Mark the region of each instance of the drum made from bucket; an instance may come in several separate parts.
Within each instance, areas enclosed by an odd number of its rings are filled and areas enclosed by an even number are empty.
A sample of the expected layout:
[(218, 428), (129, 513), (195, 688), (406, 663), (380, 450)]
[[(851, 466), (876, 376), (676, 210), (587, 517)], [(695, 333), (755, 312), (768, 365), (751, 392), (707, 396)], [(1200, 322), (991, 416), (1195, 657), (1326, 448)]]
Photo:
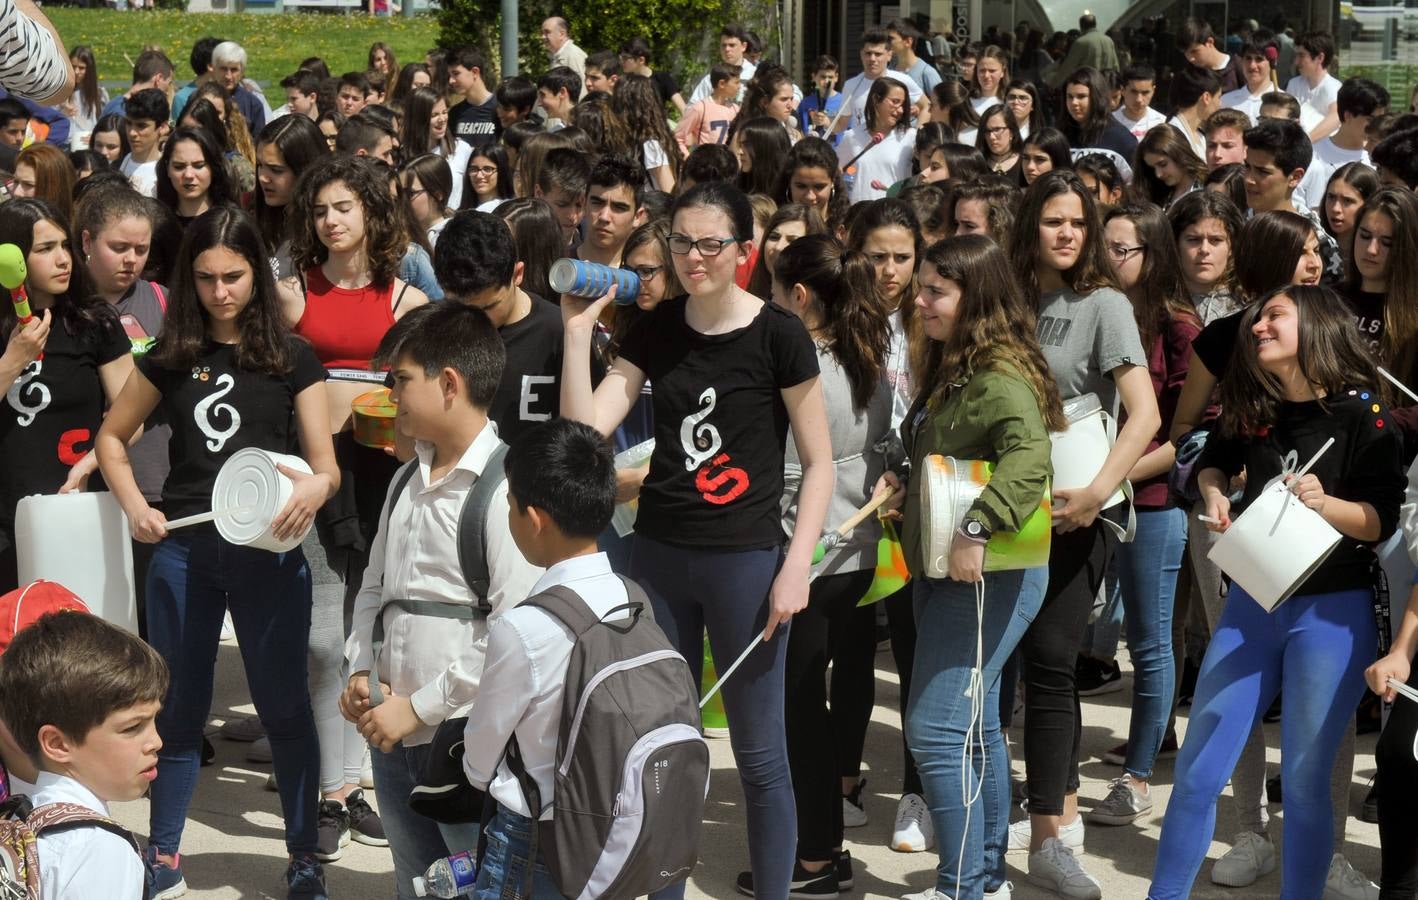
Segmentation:
[(392, 400), (390, 388), (380, 387), (360, 395), (352, 401), (351, 408), (353, 419), (353, 437), (358, 444), (375, 449), (389, 449), (395, 446), (395, 425), (398, 405)]
[(109, 491), (27, 496), (16, 505), (15, 534), (20, 585), (43, 579), (61, 584), (80, 598), (94, 614), (135, 634), (138, 630), (130, 525), (116, 498)]
[(1277, 479), (1266, 486), (1244, 512), (1234, 519), (1208, 554), (1208, 558), (1269, 612), (1283, 602), (1313, 574), (1338, 544), (1342, 536), (1322, 516), (1306, 506)]
[[(638, 468), (648, 463), (654, 449), (655, 441), (650, 439), (618, 453), (614, 458), (614, 466), (617, 470)], [(638, 498), (626, 502), (617, 504), (612, 515), (612, 524), (620, 538), (627, 537), (633, 532), (638, 510)]]
[[(920, 518), (922, 531), (925, 571), (927, 577), (944, 578), (948, 576), (949, 551), (965, 515), (984, 490), (995, 468), (993, 463), (977, 460), (960, 460), (931, 453), (924, 460)], [(983, 571), (1001, 571), (1042, 566), (1048, 563), (1052, 525), (1050, 496), (1046, 490), (1039, 504), (1029, 515), (1018, 532), (993, 534), (986, 545)]]
[(223, 464), (213, 487), (212, 506), (213, 510), (234, 510), (217, 518), (216, 525), (221, 536), (230, 543), (275, 552), (287, 552), (299, 546), (308, 530), (280, 541), (273, 533), (272, 522), (287, 504), (293, 491), (293, 482), (277, 470), (278, 463), (310, 475), (313, 471), (304, 460), (296, 456), (253, 448), (246, 448), (235, 453)]
[[(1073, 490), (1089, 486), (1102, 470), (1113, 444), (1109, 434), (1107, 420), (1096, 395), (1088, 394), (1068, 400), (1063, 407), (1069, 424), (1065, 431), (1051, 433), (1052, 446), (1051, 457), (1053, 472), (1052, 485), (1054, 490)], [(1125, 497), (1121, 484), (1099, 508), (1106, 509), (1124, 501)]]

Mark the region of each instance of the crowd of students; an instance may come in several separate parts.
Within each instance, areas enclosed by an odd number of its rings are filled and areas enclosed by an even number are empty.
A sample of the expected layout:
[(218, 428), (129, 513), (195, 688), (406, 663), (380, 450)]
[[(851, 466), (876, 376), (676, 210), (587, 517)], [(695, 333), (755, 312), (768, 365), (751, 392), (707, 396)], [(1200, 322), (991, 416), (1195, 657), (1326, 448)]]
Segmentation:
[[(258, 716), (222, 727), (272, 767), (284, 817), (289, 897), (327, 897), (323, 870), (350, 840), (391, 848), (398, 897), (439, 857), (485, 844), (479, 898), (522, 886), (534, 810), (501, 751), (515, 735), (526, 771), (549, 799), (570, 635), (522, 599), (570, 585), (603, 615), (624, 605), (631, 577), (692, 672), (763, 641), (722, 689), (748, 829), (749, 866), (736, 885), (747, 896), (833, 898), (854, 887), (846, 830), (865, 826), (863, 755), (903, 754), (890, 847), (939, 854), (936, 885), (909, 900), (1009, 898), (1007, 853), (1021, 851), (1029, 880), (1069, 899), (1102, 897), (1082, 858), (1086, 827), (1125, 827), (1151, 816), (1158, 756), (1178, 754), (1149, 896), (1186, 897), (1202, 866), (1228, 779), (1242, 829), (1209, 878), (1242, 889), (1278, 866), (1267, 828), (1264, 714), (1279, 700), (1286, 832), (1282, 897), (1412, 898), (1418, 890), (1418, 845), (1407, 817), (1418, 715), (1399, 702), (1380, 741), (1375, 800), (1383, 850), (1382, 890), (1344, 858), (1357, 707), (1367, 687), (1391, 702), (1418, 646), (1418, 602), (1394, 616), (1388, 594), (1414, 579), (1400, 511), (1418, 427), (1409, 396), (1379, 374), (1418, 388), (1418, 118), (1367, 77), (1336, 78), (1332, 36), (1252, 33), (1236, 51), (1194, 19), (1174, 36), (1183, 64), (1161, 70), (1118, 51), (1086, 15), (1075, 43), (1047, 65), (1026, 49), (966, 43), (939, 57), (907, 21), (863, 34), (859, 74), (824, 55), (799, 83), (738, 24), (722, 28), (716, 62), (686, 97), (643, 40), (586, 54), (557, 17), (542, 26), (551, 66), (541, 77), (497, 79), (478, 48), (454, 47), (401, 66), (385, 43), (369, 48), (369, 69), (336, 77), (315, 57), (280, 82), (282, 105), (246, 77), (244, 49), (205, 37), (190, 52), (195, 80), (181, 88), (161, 49), (138, 54), (129, 91), (106, 99), (90, 47), (69, 54), (76, 90), (64, 107), (0, 98), (1, 239), (25, 255), (32, 322), (0, 309), (0, 448), (14, 461), (0, 476), (0, 589), (17, 588), (14, 506), (26, 494), (106, 488), (130, 520), (144, 643), (64, 615), (24, 632), (0, 659), (0, 731), (11, 790), (91, 808), (148, 794), (151, 828), (140, 858), (123, 835), (99, 828), (40, 837), (45, 897), (179, 897), (186, 891), (181, 835), (204, 762), (218, 641), (236, 636)], [(1268, 612), (1207, 558), (1220, 533), (1276, 478), (1340, 533), (1340, 544), (1282, 606)], [(283, 555), (230, 544), (210, 524), (168, 534), (168, 520), (207, 510), (221, 464), (242, 448), (297, 453), (309, 464), (273, 525), (277, 538), (309, 535)], [(442, 824), (408, 806), (440, 725), (467, 714), (465, 776), (492, 798), (488, 826)], [(1128, 740), (1104, 756), (1123, 772), (1080, 810), (1081, 696), (1121, 687), (1116, 653), (1124, 632), (1134, 672)], [(936, 457), (991, 463), (993, 475), (943, 549), (924, 485)], [(1087, 485), (1053, 485), (1052, 436), (1101, 409), (1118, 427)], [(866, 746), (879, 627), (888, 639), (902, 686), (900, 747)], [(634, 271), (635, 298), (556, 296), (549, 271), (562, 256)], [(398, 446), (387, 451), (355, 440), (351, 401), (387, 381), (398, 408)], [(1048, 564), (999, 568), (990, 541), (1022, 528), (1051, 503)], [(864, 607), (893, 518), (911, 582)], [(469, 497), (479, 498), (481, 557), (470, 572), (459, 524)], [(815, 559), (818, 540), (874, 498), (883, 506)], [(1022, 714), (1024, 785), (1011, 786), (1006, 728)], [(649, 464), (613, 472), (610, 453), (651, 441)], [(639, 501), (633, 539), (608, 528), (614, 504)], [(540, 856), (531, 895), (558, 896)], [(1301, 478), (1284, 460), (1329, 448)], [(1191, 728), (1174, 727), (1185, 692)], [(1028, 815), (1009, 824), (1015, 792)]]

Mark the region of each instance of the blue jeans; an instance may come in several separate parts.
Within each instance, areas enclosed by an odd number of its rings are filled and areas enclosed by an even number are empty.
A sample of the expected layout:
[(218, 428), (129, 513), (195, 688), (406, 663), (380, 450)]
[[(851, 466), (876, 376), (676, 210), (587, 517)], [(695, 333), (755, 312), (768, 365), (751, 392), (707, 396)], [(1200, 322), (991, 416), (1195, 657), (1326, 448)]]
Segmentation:
[(149, 642), (164, 658), (170, 668), (170, 685), (156, 723), (163, 742), (156, 779), (151, 788), (150, 843), (165, 855), (178, 852), (189, 805), (198, 779), (203, 729), (211, 706), (214, 673), (223, 615), (230, 609), (253, 702), (269, 739), (285, 823), (287, 850), (292, 853), (314, 852), (317, 840), (316, 815), (319, 781), (319, 750), (308, 690), (306, 659), (312, 600), (310, 573), (300, 549), (281, 554), (232, 545), (210, 530), (166, 538), (156, 547), (147, 576), (147, 610)]
[(1119, 544), (1116, 557), (1129, 652), (1135, 672), (1125, 771), (1138, 779), (1149, 779), (1169, 721), (1176, 679), (1171, 634), (1176, 585), (1186, 538), (1186, 514), (1181, 508), (1138, 510), (1136, 534), (1133, 542)]
[(540, 846), (534, 864), (531, 894), (525, 894), (527, 868), (529, 861), (531, 820), (511, 811), (499, 804), (495, 815), (486, 830), (487, 848), (479, 870), (473, 896), (474, 900), (562, 900), (562, 896), (545, 865), (545, 856)]
[(1363, 670), (1374, 660), (1376, 629), (1368, 589), (1292, 597), (1268, 614), (1234, 582), (1203, 662), (1160, 839), (1149, 897), (1156, 900), (1187, 897), (1213, 837), (1216, 801), (1237, 762), (1248, 735), (1279, 692), (1285, 709), (1281, 722), (1282, 775), (1285, 788), (1285, 851), (1282, 855), (1281, 900), (1318, 900), (1323, 892), (1329, 862), (1334, 851), (1330, 779), (1338, 747), (1364, 688)]
[(408, 807), (409, 794), (422, 775), (430, 744), (407, 747), (400, 743), (389, 754), (371, 746), (371, 763), (380, 815), (394, 860), (397, 897), (401, 900), (415, 900), (411, 879), (423, 875), (427, 868), (439, 859), (464, 850), (477, 850), (479, 823), (445, 825), (418, 814)]
[[(780, 547), (740, 551), (697, 550), (654, 542), (637, 533), (629, 572), (651, 598), (655, 620), (689, 663), (696, 685), (702, 676), (703, 638), (706, 628), (712, 654), (726, 669), (751, 641), (760, 641), (767, 621), (768, 595), (783, 555)], [(730, 739), (746, 800), (748, 843), (755, 893), (758, 900), (786, 900), (795, 859), (797, 836), (795, 803), (789, 768), (785, 721), (785, 662), (789, 629), (781, 628), (766, 644), (755, 649), (721, 690), (730, 730)], [(653, 894), (656, 900), (677, 900), (685, 895), (685, 881)]]
[[(985, 573), (983, 620), (977, 619), (975, 585), (944, 579), (914, 578), (914, 603), (918, 633), (910, 696), (906, 713), (906, 737), (919, 769), (936, 836), (938, 853), (937, 890), (957, 900), (980, 900), (986, 890), (996, 889), (1004, 882), (1010, 798), (1009, 761), (999, 722), (1000, 672), (1040, 608), (1048, 578), (1047, 567), (1033, 569)], [(983, 646), (983, 746), (969, 730), (974, 702), (966, 694), (975, 660), (977, 621)], [(962, 762), (967, 749), (971, 759), (968, 792), (979, 797), (967, 807), (962, 796)]]

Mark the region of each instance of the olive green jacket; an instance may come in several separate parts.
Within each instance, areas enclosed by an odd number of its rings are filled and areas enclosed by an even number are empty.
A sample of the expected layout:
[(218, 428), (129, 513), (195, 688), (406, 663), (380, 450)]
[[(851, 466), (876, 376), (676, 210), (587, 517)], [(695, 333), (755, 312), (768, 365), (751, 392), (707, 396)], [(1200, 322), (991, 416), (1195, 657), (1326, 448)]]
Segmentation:
[[(1011, 367), (1003, 366), (973, 374), (963, 384), (953, 385), (940, 409), (933, 412), (924, 409), (928, 391), (923, 388), (901, 425), (901, 432), (913, 473), (923, 472), (924, 458), (931, 453), (963, 460), (982, 460), (997, 464), (989, 483), (969, 512), (975, 514), (994, 532), (1016, 532), (1038, 507), (1051, 475), (1051, 442), (1035, 394), (1027, 382)], [(924, 479), (912, 476), (907, 486), (902, 539), (907, 566), (915, 578), (925, 570), (922, 543), (920, 488)]]

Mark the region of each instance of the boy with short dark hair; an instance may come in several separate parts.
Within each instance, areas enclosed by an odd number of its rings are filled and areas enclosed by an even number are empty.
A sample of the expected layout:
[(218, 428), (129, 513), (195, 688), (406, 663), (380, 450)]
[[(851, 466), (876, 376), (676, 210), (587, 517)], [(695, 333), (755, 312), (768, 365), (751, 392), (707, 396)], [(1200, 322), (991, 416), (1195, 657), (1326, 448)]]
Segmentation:
[[(477, 881), (477, 896), (504, 896), (504, 890), (519, 887), (525, 865), (534, 865), (531, 899), (550, 900), (561, 897), (547, 869), (542, 850), (530, 861), (531, 810), (521, 785), (504, 758), (504, 749), (515, 736), (527, 777), (536, 783), (542, 808), (541, 823), (553, 817), (553, 779), (560, 723), (565, 701), (565, 680), (575, 639), (559, 619), (536, 607), (511, 608), (490, 627), (483, 681), (465, 729), (463, 769), (470, 782), (497, 800), (497, 811), (487, 830), (491, 839)], [(572, 589), (597, 616), (625, 619), (629, 593), (597, 546), (597, 538), (610, 522), (616, 499), (616, 475), (610, 444), (590, 426), (560, 418), (532, 427), (514, 443), (508, 461), (509, 529), (525, 557), (546, 570), (529, 592), (532, 597), (559, 585)]]
[(525, 263), (518, 260), (515, 240), (506, 222), (493, 215), (464, 209), (450, 219), (443, 230), (434, 262), (435, 273), (448, 302), (480, 308), (494, 325), (506, 351), (495, 395), (486, 407), (503, 440), (512, 441), (529, 425), (559, 416), (563, 336), (561, 312), (556, 305), (521, 288)]
[(366, 72), (348, 72), (341, 76), (336, 102), (338, 111), (348, 118), (357, 114), (369, 103), (370, 87)]
[(17, 151), (23, 148), (31, 115), (28, 109), (17, 98), (7, 97), (0, 100), (0, 144), (13, 150)]
[(1244, 133), (1252, 124), (1247, 114), (1239, 109), (1223, 108), (1214, 113), (1203, 122), (1201, 129), (1206, 141), (1206, 163), (1210, 171), (1232, 163), (1244, 164), (1245, 156)]
[(552, 207), (561, 228), (566, 250), (573, 251), (580, 238), (579, 229), (583, 218), (591, 165), (581, 152), (563, 147), (548, 151), (537, 175), (533, 196), (547, 201)]
[[(459, 304), (440, 303), (410, 311), (386, 334), (377, 356), (390, 361), (401, 436), (414, 440), (416, 459), (393, 478), (355, 606), (346, 653), (352, 674), (340, 701), (341, 712), (370, 740), (375, 789), (394, 859), (397, 897), (413, 900), (412, 880), (439, 858), (477, 846), (478, 824), (444, 825), (411, 811), (406, 800), (427, 760), (434, 731), (444, 720), (464, 714), (478, 692), (489, 623), (526, 597), (542, 570), (528, 563), (509, 536), (507, 488), (496, 473), (506, 449), (487, 418), (503, 369), (504, 350), (486, 314)], [(467, 579), (459, 551), (464, 506), (486, 476), (492, 489), (480, 527), (486, 578), (481, 596)], [(381, 693), (371, 702), (371, 675), (377, 675)]]
[(338, 128), (334, 149), (338, 152), (378, 159), (392, 166), (396, 165), (395, 153), (399, 146), (397, 133), (374, 115), (363, 111), (349, 119)]
[(503, 129), (515, 123), (529, 120), (537, 99), (537, 89), (534, 83), (522, 76), (513, 76), (502, 81), (494, 92), (497, 118)]
[[(48, 614), (19, 632), (0, 659), (0, 714), (21, 751), (39, 768), (38, 778), (31, 799), (36, 809), (54, 803), (75, 804), (102, 820), (109, 820), (108, 803), (138, 800), (155, 780), (161, 740), (154, 722), (168, 687), (168, 668), (160, 656), (139, 638), (96, 617), (74, 610)], [(130, 834), (114, 823), (95, 822), (40, 833), (36, 843), (43, 900), (96, 897), (137, 900), (145, 896), (145, 865)]]
[(711, 95), (689, 105), (674, 133), (683, 154), (689, 154), (695, 147), (707, 144), (726, 144), (728, 140), (728, 129), (738, 112), (738, 100), (741, 82), (739, 68), (722, 63), (718, 63), (711, 67), (709, 78), (713, 86)]
[(1262, 96), (1257, 124), (1266, 119), (1276, 119), (1296, 121), (1301, 121), (1301, 106), (1295, 97), (1283, 91), (1271, 91)]
[(587, 55), (585, 63), (585, 93), (602, 92), (608, 94), (613, 94), (621, 73), (620, 56), (613, 51), (605, 50)]
[(799, 107), (800, 124), (804, 134), (824, 135), (832, 117), (839, 110), (845, 96), (835, 89), (840, 80), (840, 66), (834, 57), (825, 54), (818, 57), (813, 64), (812, 73), (813, 90), (805, 96)]
[(166, 95), (159, 89), (151, 88), (137, 92), (125, 101), (124, 106), (130, 150), (120, 163), (120, 170), (138, 192), (148, 197), (155, 197), (158, 176), (157, 167), (162, 151), (162, 142), (169, 129), (169, 105)]
[(1382, 185), (1404, 188), (1411, 190), (1418, 189), (1418, 129), (1394, 131), (1379, 142), (1372, 151), (1372, 159)]
[(688, 155), (682, 167), (678, 186), (680, 193), (684, 193), (697, 184), (713, 181), (733, 182), (739, 174), (739, 166), (736, 156), (727, 146), (720, 144), (701, 144)]
[(1367, 129), (1373, 118), (1385, 112), (1390, 101), (1389, 93), (1383, 86), (1369, 79), (1357, 76), (1344, 80), (1338, 93), (1337, 106), (1341, 126), (1334, 133), (1313, 143), (1313, 158), (1297, 191), (1297, 201), (1309, 208), (1319, 208), (1323, 202), (1330, 177), (1340, 167), (1350, 162), (1371, 163), (1367, 147)]
[(1295, 41), (1294, 63), (1297, 74), (1286, 84), (1286, 92), (1295, 98), (1300, 108), (1300, 123), (1311, 140), (1316, 141), (1333, 133), (1340, 123), (1337, 107), (1337, 96), (1342, 83), (1329, 71), (1334, 68), (1336, 47), (1333, 35), (1323, 31), (1311, 31), (1300, 35)]
[(1111, 115), (1139, 141), (1152, 128), (1166, 123), (1166, 116), (1149, 106), (1156, 90), (1156, 75), (1152, 67), (1144, 64), (1138, 64), (1125, 69), (1120, 76), (1123, 86), (1123, 102)]
[(450, 95), (460, 97), (449, 112), (449, 126), (457, 137), (475, 147), (497, 141), (503, 126), (499, 120), (498, 101), (493, 93), (498, 84), (495, 72), (489, 68), (484, 54), (474, 46), (465, 45), (453, 48), (447, 56)]
[[(575, 71), (565, 66), (558, 66), (550, 70), (539, 78), (537, 84), (539, 102), (547, 117), (550, 130), (557, 130), (569, 123), (571, 115), (581, 91), (581, 79)], [(553, 119), (558, 124), (552, 125)]]
[(1329, 233), (1314, 210), (1295, 202), (1294, 193), (1312, 162), (1313, 150), (1297, 121), (1278, 119), (1266, 119), (1245, 132), (1246, 156), (1244, 182), (1249, 208), (1248, 216), (1261, 212), (1279, 210), (1294, 212), (1307, 218), (1312, 224), (1317, 235), (1318, 248), (1324, 269), (1322, 277), (1326, 284), (1338, 284), (1344, 277), (1344, 265), (1337, 242)]
[[(1245, 85), (1244, 71), (1239, 57), (1233, 54), (1227, 54), (1217, 47), (1215, 35), (1209, 23), (1199, 18), (1187, 18), (1177, 32), (1176, 45), (1193, 69), (1212, 73), (1220, 83), (1220, 93), (1227, 93)], [(1181, 105), (1174, 93), (1172, 98), (1174, 105)]]
[(646, 214), (642, 204), (646, 178), (644, 169), (637, 161), (615, 156), (602, 156), (593, 167), (588, 178), (586, 236), (577, 249), (577, 258), (613, 267), (621, 266), (623, 248), (632, 231), (646, 221)]
[(283, 79), (280, 83), (287, 101), (285, 108), (277, 110), (273, 118), (288, 114), (304, 115), (313, 121), (319, 117), (318, 100), (321, 79), (315, 74), (306, 70), (300, 70)]

